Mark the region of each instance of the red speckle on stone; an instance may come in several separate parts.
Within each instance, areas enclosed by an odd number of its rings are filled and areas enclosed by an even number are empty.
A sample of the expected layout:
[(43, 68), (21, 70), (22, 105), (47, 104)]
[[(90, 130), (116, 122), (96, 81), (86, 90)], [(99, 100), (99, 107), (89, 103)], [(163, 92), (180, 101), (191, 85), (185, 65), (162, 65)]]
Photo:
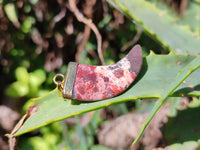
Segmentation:
[(117, 69), (113, 72), (114, 74), (117, 78), (123, 77), (124, 73), (125, 72), (121, 69)]
[(96, 86), (93, 84), (91, 84), (87, 86), (86, 89), (87, 92), (89, 92)]
[(85, 76), (85, 80), (95, 81), (96, 75), (95, 73), (91, 73), (93, 74), (89, 74)]
[(104, 76), (100, 76), (103, 78), (104, 82), (108, 82), (109, 80), (109, 78)]
[(135, 79), (137, 76), (136, 74), (131, 74), (131, 78)]
[(79, 87), (77, 88), (79, 93), (82, 94), (86, 93), (85, 92), (85, 88), (81, 87)]
[(77, 94), (76, 96), (78, 100), (79, 98), (79, 100), (83, 98), (79, 95), (81, 94)]
[(95, 66), (80, 64), (78, 65), (73, 90), (72, 98), (75, 99), (87, 101), (92, 101), (106, 99), (117, 95), (124, 91), (134, 80), (136, 77), (141, 67), (142, 63), (142, 54), (141, 47), (139, 46), (135, 46), (127, 56), (117, 63), (112, 65), (106, 66)]
[(96, 87), (94, 87), (93, 90), (94, 92), (98, 92), (98, 88)]
[(110, 87), (112, 95), (114, 95), (114, 94), (119, 92), (119, 90), (116, 86), (112, 85)]

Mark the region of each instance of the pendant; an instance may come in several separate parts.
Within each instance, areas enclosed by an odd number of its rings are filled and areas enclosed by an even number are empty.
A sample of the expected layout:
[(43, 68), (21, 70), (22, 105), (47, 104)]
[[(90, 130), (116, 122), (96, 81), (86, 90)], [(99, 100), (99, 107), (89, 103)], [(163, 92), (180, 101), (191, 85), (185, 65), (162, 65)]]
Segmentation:
[[(91, 65), (79, 64), (75, 62), (69, 62), (67, 72), (65, 78), (62, 74), (58, 74), (53, 78), (54, 82), (58, 87), (59, 93), (62, 93), (63, 98), (68, 99), (75, 99), (85, 101), (94, 101), (101, 100), (113, 97), (118, 95), (127, 89), (135, 79), (140, 71), (142, 65), (143, 59), (142, 54), (142, 50), (140, 45), (135, 45), (131, 50), (125, 57), (116, 63), (111, 65), (103, 66), (95, 66)], [(57, 78), (62, 78), (60, 82)]]

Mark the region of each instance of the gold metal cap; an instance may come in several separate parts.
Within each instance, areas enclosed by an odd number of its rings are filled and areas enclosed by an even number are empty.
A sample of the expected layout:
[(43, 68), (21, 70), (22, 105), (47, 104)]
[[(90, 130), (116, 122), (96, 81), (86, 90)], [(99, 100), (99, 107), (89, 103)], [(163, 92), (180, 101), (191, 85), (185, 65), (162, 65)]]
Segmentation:
[(63, 98), (70, 99), (72, 99), (72, 96), (73, 88), (76, 76), (77, 66), (78, 68), (78, 63), (74, 62), (69, 62), (68, 67), (65, 78), (64, 79), (63, 95)]

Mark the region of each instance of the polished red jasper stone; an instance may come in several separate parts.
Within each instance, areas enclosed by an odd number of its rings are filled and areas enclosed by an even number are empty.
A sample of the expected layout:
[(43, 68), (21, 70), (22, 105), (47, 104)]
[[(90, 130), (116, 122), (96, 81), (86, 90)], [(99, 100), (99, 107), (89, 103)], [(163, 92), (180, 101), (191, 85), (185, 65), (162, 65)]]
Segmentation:
[(105, 99), (110, 98), (119, 94), (129, 87), (130, 85), (135, 79), (141, 68), (142, 64), (142, 51), (140, 46), (136, 45), (124, 58), (115, 64), (106, 66), (94, 66), (90, 65), (78, 64), (75, 80), (73, 89), (72, 94), (72, 98), (75, 99), (89, 101), (93, 101)]

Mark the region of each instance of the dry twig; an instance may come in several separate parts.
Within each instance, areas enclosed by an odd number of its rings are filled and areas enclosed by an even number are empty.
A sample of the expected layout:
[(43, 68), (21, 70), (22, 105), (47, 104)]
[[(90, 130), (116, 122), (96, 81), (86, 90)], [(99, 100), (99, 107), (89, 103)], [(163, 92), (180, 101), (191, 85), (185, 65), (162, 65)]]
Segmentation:
[(61, 9), (61, 10), (53, 19), (50, 24), (50, 31), (54, 32), (53, 31), (54, 26), (55, 28), (55, 24), (65, 17), (67, 9), (66, 8), (65, 4), (63, 0), (59, 0), (57, 1)]
[(77, 49), (77, 52), (75, 58), (78, 63), (80, 60), (80, 56), (82, 52), (82, 51), (84, 48), (86, 44), (89, 39), (91, 31), (89, 26), (86, 25), (84, 31), (83, 38)]
[(132, 45), (134, 45), (139, 39), (141, 35), (142, 31), (142, 29), (138, 29), (137, 33), (136, 34), (133, 39), (123, 46), (121, 49), (122, 52), (126, 50), (126, 49)]
[(11, 132), (12, 133), (8, 134), (4, 135), (8, 137), (9, 146), (9, 150), (14, 150), (18, 148), (16, 148), (17, 144), (17, 139), (14, 135), (21, 127), (27, 118), (28, 118), (36, 113), (39, 107), (39, 105), (37, 104), (33, 106), (31, 106), (29, 107), (26, 113), (19, 121), (15, 126)]
[(85, 17), (84, 16), (78, 9), (76, 6), (75, 1), (73, 0), (69, 0), (69, 5), (71, 10), (75, 15), (78, 21), (82, 22), (87, 25), (92, 29), (96, 36), (97, 40), (97, 44), (98, 48), (97, 47), (98, 54), (100, 58), (102, 64), (105, 65), (105, 64), (102, 52), (102, 38), (97, 28), (94, 23), (93, 23), (91, 19), (88, 19)]

